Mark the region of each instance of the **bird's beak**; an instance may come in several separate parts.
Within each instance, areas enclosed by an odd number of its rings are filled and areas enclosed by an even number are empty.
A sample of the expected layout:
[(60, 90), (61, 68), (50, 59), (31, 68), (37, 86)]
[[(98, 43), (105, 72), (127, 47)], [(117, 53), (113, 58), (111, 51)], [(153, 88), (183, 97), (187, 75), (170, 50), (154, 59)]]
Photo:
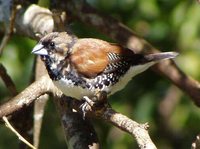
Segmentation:
[(38, 55), (44, 55), (42, 56), (48, 55), (47, 49), (44, 47), (45, 46), (40, 43), (38, 43), (33, 49), (31, 53)]

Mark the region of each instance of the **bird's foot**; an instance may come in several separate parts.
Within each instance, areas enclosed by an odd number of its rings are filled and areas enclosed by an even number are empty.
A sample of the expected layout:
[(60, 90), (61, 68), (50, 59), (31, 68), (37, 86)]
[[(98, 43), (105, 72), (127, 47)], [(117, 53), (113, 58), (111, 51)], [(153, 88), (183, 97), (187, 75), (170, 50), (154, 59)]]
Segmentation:
[(83, 101), (84, 99), (83, 105), (82, 103), (80, 107), (83, 113), (83, 119), (85, 119), (85, 116), (87, 112), (92, 111), (92, 107), (94, 106), (95, 102), (90, 99), (89, 97), (85, 96), (83, 96)]
[(107, 100), (106, 101), (107, 97), (107, 93), (105, 92), (99, 92), (101, 93), (97, 93), (96, 96), (92, 97), (94, 98), (90, 98), (87, 96), (83, 96), (84, 103), (83, 104), (82, 103), (80, 107), (83, 113), (83, 119), (85, 119), (86, 113), (89, 112), (93, 111), (94, 110), (98, 111), (99, 109), (103, 109), (102, 108)]

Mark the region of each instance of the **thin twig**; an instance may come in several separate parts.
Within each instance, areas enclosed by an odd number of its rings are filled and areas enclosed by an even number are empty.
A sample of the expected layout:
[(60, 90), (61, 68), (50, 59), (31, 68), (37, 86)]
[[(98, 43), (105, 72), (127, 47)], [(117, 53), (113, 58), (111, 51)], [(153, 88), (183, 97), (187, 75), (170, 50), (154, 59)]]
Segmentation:
[(17, 92), (16, 87), (10, 76), (8, 74), (5, 67), (1, 64), (0, 65), (0, 76), (4, 82), (6, 86), (12, 95), (13, 96), (17, 95)]
[[(34, 102), (34, 127), (33, 131), (34, 129), (33, 136), (33, 143), (36, 148), (38, 148), (40, 140), (40, 135), (43, 119), (45, 106), (49, 98), (49, 95), (47, 94), (45, 94), (41, 96)], [(37, 57), (35, 63), (36, 63), (35, 66), (35, 80), (39, 80), (43, 75), (47, 74), (47, 72), (45, 68), (44, 64), (41, 60), (40, 57)]]
[(180, 101), (181, 97), (180, 96), (182, 95), (180, 91), (176, 86), (173, 85), (172, 84), (166, 92), (166, 95), (165, 96), (161, 101), (158, 107), (158, 109), (159, 113), (162, 118), (161, 118), (163, 123), (165, 123), (165, 124), (169, 122), (169, 118), (172, 116), (173, 112), (177, 106)]
[(14, 135), (15, 134), (18, 136), (19, 140), (20, 140), (30, 147), (30, 148), (35, 149), (37, 149), (31, 144), (17, 132), (12, 126), (9, 122), (7, 118), (6, 118), (4, 115), (2, 119), (4, 120), (6, 127), (8, 127), (13, 133), (14, 131)]
[(65, 31), (64, 23), (61, 17), (61, 13), (63, 12), (54, 9), (53, 11), (52, 9), (52, 16), (54, 23), (54, 31), (61, 31), (59, 32)]
[(14, 25), (16, 17), (17, 12), (21, 7), (21, 5), (13, 5), (11, 14), (10, 19), (9, 23), (10, 21), (9, 28), (6, 28), (6, 32), (1, 43), (0, 48), (0, 55), (1, 57), (4, 48), (10, 39), (12, 34), (13, 34), (14, 29)]

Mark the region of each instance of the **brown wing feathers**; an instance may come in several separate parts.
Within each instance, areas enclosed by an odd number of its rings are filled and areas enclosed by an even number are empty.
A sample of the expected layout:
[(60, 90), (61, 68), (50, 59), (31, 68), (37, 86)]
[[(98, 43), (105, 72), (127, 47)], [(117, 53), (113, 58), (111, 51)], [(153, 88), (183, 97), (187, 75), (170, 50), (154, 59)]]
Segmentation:
[[(73, 51), (71, 58), (72, 59), (70, 59), (73, 64), (73, 65), (79, 73), (87, 77), (94, 77), (100, 73), (105, 69), (109, 62), (107, 56), (106, 47), (102, 45), (102, 42), (104, 41), (92, 39), (79, 39), (79, 40), (74, 46), (72, 51)], [(94, 40), (94, 42), (88, 42), (88, 40)]]

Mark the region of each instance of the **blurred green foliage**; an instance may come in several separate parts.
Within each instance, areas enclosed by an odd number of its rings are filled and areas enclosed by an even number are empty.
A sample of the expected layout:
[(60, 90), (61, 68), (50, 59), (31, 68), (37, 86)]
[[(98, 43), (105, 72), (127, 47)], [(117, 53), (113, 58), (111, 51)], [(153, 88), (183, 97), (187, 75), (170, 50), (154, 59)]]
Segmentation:
[[(196, 1), (168, 0), (88, 0), (89, 3), (100, 11), (116, 18), (121, 21), (162, 51), (177, 51), (181, 54), (175, 60), (178, 66), (187, 74), (200, 81), (200, 27), (200, 5)], [(159, 110), (160, 104), (170, 92), (170, 89), (172, 85), (169, 81), (149, 70), (144, 73), (139, 75), (132, 80), (125, 89), (111, 97), (110, 102), (114, 109), (141, 123), (149, 122), (150, 128), (150, 135), (158, 148), (167, 149), (173, 149), (177, 148), (186, 149), (190, 148), (192, 142), (200, 131), (200, 109), (194, 105), (187, 95), (182, 92), (175, 92), (176, 102), (170, 115), (167, 119), (163, 117)], [(3, 54), (0, 58), (0, 62), (7, 68), (8, 73), (14, 81), (19, 92), (23, 90), (30, 82), (33, 71), (33, 56), (30, 51), (36, 42), (21, 36), (13, 36), (11, 40), (4, 50)], [(125, 133), (111, 125), (99, 120), (93, 120), (93, 122), (103, 148), (108, 149), (122, 149), (137, 148), (136, 142), (129, 134)], [(51, 99), (47, 104), (42, 131), (42, 135), (40, 148), (66, 148), (58, 115), (55, 114), (55, 108)], [(90, 37), (99, 38), (113, 42), (113, 41), (93, 28), (84, 25), (79, 22), (72, 22), (71, 27), (75, 34), (80, 37)], [(4, 149), (9, 148), (16, 148), (17, 138), (3, 125), (0, 126), (0, 148)], [(2, 81), (0, 79), (0, 102), (10, 99), (10, 95)], [(48, 4), (44, 0), (40, 0), (40, 4)]]

